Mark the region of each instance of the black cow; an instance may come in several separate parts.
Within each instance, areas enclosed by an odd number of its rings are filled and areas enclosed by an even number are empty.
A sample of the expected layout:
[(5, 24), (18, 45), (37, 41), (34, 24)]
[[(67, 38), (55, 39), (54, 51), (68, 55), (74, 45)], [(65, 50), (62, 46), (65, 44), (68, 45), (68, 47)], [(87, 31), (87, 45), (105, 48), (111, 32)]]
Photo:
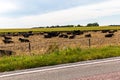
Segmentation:
[(110, 30), (109, 33), (113, 33), (117, 32), (117, 30)]
[(110, 31), (111, 30), (102, 30), (102, 33), (106, 33)]
[(69, 35), (65, 34), (64, 33), (63, 38), (68, 38), (68, 36)]
[(19, 38), (19, 41), (22, 42), (31, 42), (27, 39)]
[(18, 35), (22, 35), (24, 38), (28, 38), (28, 37), (33, 35), (32, 31), (28, 31), (30, 32), (18, 32)]
[(19, 34), (17, 33), (13, 33), (12, 36), (19, 36)]
[(98, 32), (100, 30), (92, 30), (92, 32)]
[(27, 33), (31, 36), (34, 35), (32, 31), (30, 31)]
[(70, 34), (69, 39), (74, 39), (75, 37), (75, 35), (71, 35)]
[(52, 36), (48, 34), (44, 34), (44, 38), (51, 38)]
[(44, 38), (49, 38), (56, 37), (61, 33), (59, 32), (45, 32), (44, 34)]
[(110, 34), (106, 34), (105, 37), (111, 37), (115, 34), (111, 33)]
[(71, 31), (67, 31), (69, 32), (65, 32), (69, 35), (73, 34), (73, 32)]
[(86, 34), (85, 37), (91, 37), (91, 34)]
[(7, 50), (0, 50), (0, 56), (4, 56), (5, 55), (9, 56), (12, 55), (13, 51)]
[(5, 36), (4, 37), (5, 40), (9, 40), (13, 38)]
[(7, 44), (12, 43), (13, 43), (13, 41), (6, 39), (8, 40), (4, 40), (2, 41), (6, 44), (9, 43)]
[(41, 32), (37, 34), (43, 35), (44, 33), (45, 32)]
[(74, 30), (73, 33), (74, 35), (78, 35), (83, 34), (83, 31), (78, 30)]
[(52, 37), (56, 37), (61, 33), (59, 32), (49, 32), (48, 35), (50, 35)]
[(60, 33), (59, 38), (68, 38), (68, 35), (66, 34), (61, 34)]
[(27, 33), (26, 33), (22, 35), (24, 36), (22, 37), (28, 38), (30, 35)]
[(63, 34), (61, 34), (60, 33), (59, 38), (61, 38), (65, 35)]

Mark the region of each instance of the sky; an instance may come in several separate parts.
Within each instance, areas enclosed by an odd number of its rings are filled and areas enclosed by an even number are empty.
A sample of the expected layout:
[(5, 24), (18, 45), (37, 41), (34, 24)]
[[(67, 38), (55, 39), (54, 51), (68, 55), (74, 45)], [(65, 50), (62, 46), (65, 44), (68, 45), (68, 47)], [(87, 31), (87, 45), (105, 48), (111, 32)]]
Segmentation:
[(0, 28), (25, 28), (40, 27), (44, 26), (61, 25), (76, 25), (80, 24), (81, 25), (85, 25), (88, 23), (92, 23), (97, 22), (101, 25), (112, 25), (117, 24), (115, 25), (120, 25), (120, 0), (0, 0)]

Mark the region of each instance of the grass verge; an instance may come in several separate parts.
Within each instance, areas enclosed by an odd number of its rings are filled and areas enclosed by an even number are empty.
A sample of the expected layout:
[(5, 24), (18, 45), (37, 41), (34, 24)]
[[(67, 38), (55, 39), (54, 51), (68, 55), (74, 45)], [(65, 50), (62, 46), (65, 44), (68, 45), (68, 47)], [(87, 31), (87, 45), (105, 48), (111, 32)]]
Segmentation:
[(9, 56), (1, 57), (0, 60), (0, 72), (9, 71), (24, 69), (39, 67), (46, 66), (61, 64), (66, 63), (71, 63), (81, 61), (92, 60), (96, 59), (100, 59), (112, 57), (120, 56), (120, 46), (107, 46), (109, 47), (97, 48), (91, 48), (87, 49), (73, 48), (75, 49), (68, 48), (64, 50), (58, 51), (60, 50), (57, 50), (49, 54), (40, 55), (24, 56), (13, 56), (7, 57)]

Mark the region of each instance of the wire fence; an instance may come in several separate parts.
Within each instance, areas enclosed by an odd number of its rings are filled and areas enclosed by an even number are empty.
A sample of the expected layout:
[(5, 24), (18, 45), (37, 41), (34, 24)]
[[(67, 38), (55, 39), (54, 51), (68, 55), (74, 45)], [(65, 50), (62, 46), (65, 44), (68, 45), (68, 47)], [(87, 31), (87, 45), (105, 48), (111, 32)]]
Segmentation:
[(17, 53), (17, 52), (22, 53), (29, 53), (27, 54), (32, 53), (46, 53), (48, 50), (53, 48), (54, 49), (55, 49), (57, 45), (57, 48), (61, 49), (65, 49), (69, 47), (72, 48), (78, 47), (83, 48), (98, 47), (100, 47), (112, 45), (120, 45), (120, 38), (82, 38), (80, 39), (70, 39), (55, 41), (47, 41), (43, 42), (39, 41), (27, 43), (18, 43), (4, 44), (0, 44), (0, 49), (3, 50), (9, 50), (13, 51)]

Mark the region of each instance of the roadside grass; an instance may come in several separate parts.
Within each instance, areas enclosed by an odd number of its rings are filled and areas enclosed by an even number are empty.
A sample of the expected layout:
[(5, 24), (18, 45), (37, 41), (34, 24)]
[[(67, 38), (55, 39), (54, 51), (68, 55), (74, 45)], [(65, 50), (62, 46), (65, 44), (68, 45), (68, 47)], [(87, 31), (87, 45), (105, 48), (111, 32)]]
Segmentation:
[(27, 56), (29, 55), (19, 56), (8, 56), (0, 57), (0, 72), (9, 71), (18, 70), (32, 68), (47, 66), (55, 65), (60, 64), (71, 63), (81, 61), (91, 60), (100, 59), (112, 57), (115, 57), (120, 56), (120, 46), (106, 46), (108, 47), (98, 48), (91, 48), (83, 49), (77, 48), (71, 49), (73, 48), (69, 48), (62, 50), (58, 50), (58, 49), (53, 52), (47, 54), (39, 55), (31, 55)]
[(17, 29), (0, 29), (0, 33), (5, 33), (9, 32), (13, 33), (22, 32), (26, 32), (30, 31), (37, 32), (45, 32), (58, 31), (67, 31), (80, 30), (120, 30), (120, 26), (100, 26), (98, 27), (70, 27), (56, 28), (30, 28), (26, 29), (28, 28), (25, 28), (21, 29), (23, 28)]

